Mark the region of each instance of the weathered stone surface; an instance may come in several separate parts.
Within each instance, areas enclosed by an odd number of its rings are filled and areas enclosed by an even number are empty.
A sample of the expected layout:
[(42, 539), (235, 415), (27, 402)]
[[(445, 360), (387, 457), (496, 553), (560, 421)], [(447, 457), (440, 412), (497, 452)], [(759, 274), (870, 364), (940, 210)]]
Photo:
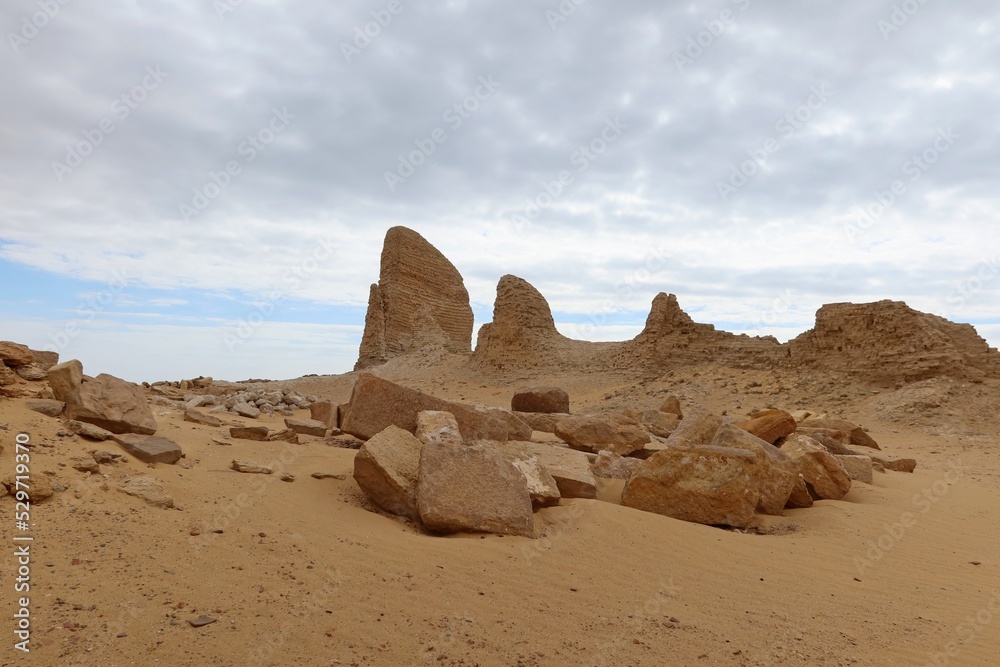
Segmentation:
[(893, 460), (872, 456), (873, 462), (879, 463), (887, 470), (910, 473), (914, 472), (917, 464), (916, 459), (908, 458)]
[(493, 442), (492, 444), (512, 458), (523, 460), (537, 457), (541, 465), (555, 480), (561, 496), (565, 498), (579, 498), (592, 499), (596, 498), (596, 481), (591, 470), (590, 460), (586, 454), (569, 448), (541, 443), (526, 441)]
[(70, 461), (70, 465), (73, 469), (81, 472), (94, 473), (99, 473), (100, 469), (98, 464), (93, 457), (73, 457)]
[(300, 444), (298, 434), (293, 430), (289, 428), (274, 431), (268, 433), (266, 440), (271, 442), (278, 441), (288, 442), (294, 444)]
[(390, 426), (368, 440), (358, 451), (354, 463), (354, 479), (369, 498), (387, 512), (419, 520), (416, 497), (421, 449), (423, 445), (412, 433), (395, 426)]
[(598, 453), (591, 467), (595, 477), (613, 479), (627, 479), (638, 469), (642, 462), (640, 459), (624, 457), (606, 450)]
[(46, 351), (32, 350), (32, 361), (47, 372), (49, 370), (55, 365), (59, 363), (59, 353), (52, 351)]
[(789, 413), (793, 418), (797, 424), (800, 424), (807, 419), (813, 414), (808, 410), (798, 410), (790, 411)]
[(877, 442), (860, 427), (853, 423), (847, 420), (836, 418), (832, 418), (816, 419), (806, 419), (802, 424), (802, 428), (818, 428), (829, 429), (848, 432), (851, 438), (850, 443), (856, 446), (860, 446), (878, 450), (880, 448)]
[(122, 454), (115, 452), (111, 452), (104, 450), (96, 450), (90, 454), (94, 461), (99, 464), (110, 464), (114, 463), (119, 459), (123, 458)]
[(799, 476), (797, 467), (786, 454), (766, 441), (757, 437), (734, 424), (723, 424), (717, 432), (711, 444), (713, 446), (746, 450), (755, 454), (762, 467), (760, 478), (760, 498), (757, 509), (760, 513), (772, 515), (781, 515)]
[(781, 450), (792, 458), (798, 467), (798, 472), (802, 475), (813, 498), (817, 500), (823, 499), (838, 500), (848, 493), (851, 487), (851, 480), (843, 466), (817, 442), (806, 436), (792, 435), (782, 445)]
[(723, 417), (713, 413), (700, 406), (696, 406), (688, 411), (688, 415), (682, 419), (666, 440), (667, 446), (686, 448), (708, 445), (714, 437), (718, 429), (723, 423)]
[(552, 413), (538, 413), (516, 412), (513, 414), (526, 423), (534, 431), (554, 433), (556, 426), (562, 418), (567, 415)]
[(532, 457), (528, 459), (513, 458), (512, 463), (524, 476), (526, 481), (533, 508), (549, 507), (558, 504), (561, 498), (557, 483), (550, 473), (540, 463), (538, 457)]
[(261, 410), (255, 406), (243, 401), (241, 401), (234, 404), (231, 411), (246, 418), (257, 418), (261, 414)]
[(28, 489), (24, 488), (25, 481), (23, 479), (21, 488), (17, 486), (16, 476), (12, 474), (5, 477), (0, 483), (11, 496), (16, 495), (18, 490), (27, 491), (29, 502), (36, 503), (45, 500), (53, 496), (54, 492), (52, 482), (49, 476), (44, 474), (32, 473), (29, 480), (26, 482)]
[(32, 352), (27, 346), (8, 341), (0, 341), (0, 361), (9, 367), (14, 368), (31, 364), (34, 360)]
[(192, 408), (186, 408), (184, 415), (184, 420), (190, 422), (212, 427), (220, 427), (224, 424), (222, 420), (212, 415), (204, 413)]
[(273, 469), (269, 467), (260, 465), (255, 462), (243, 460), (239, 460), (233, 459), (230, 465), (231, 469), (237, 472), (249, 474), (260, 474), (269, 475), (273, 473)]
[(183, 452), (178, 444), (164, 437), (134, 434), (117, 434), (112, 436), (115, 442), (122, 446), (125, 451), (142, 461), (148, 463), (162, 463), (173, 464), (180, 460)]
[(66, 428), (75, 434), (97, 441), (103, 441), (114, 438), (114, 434), (107, 430), (94, 425), (76, 420), (68, 420), (65, 424)]
[(845, 470), (852, 481), (856, 481), (871, 484), (873, 483), (873, 462), (870, 456), (862, 455), (836, 455), (835, 457)]
[(285, 426), (298, 434), (303, 435), (309, 435), (319, 437), (325, 437), (327, 429), (326, 423), (318, 420), (308, 419), (287, 418), (284, 420)]
[(662, 412), (677, 415), (678, 420), (683, 419), (683, 412), (680, 403), (679, 397), (674, 394), (668, 394), (665, 398), (659, 409)]
[(760, 475), (762, 467), (755, 454), (743, 450), (704, 446), (691, 448), (666, 448), (643, 462), (626, 483), (622, 495), (622, 505), (696, 523), (745, 527), (752, 521), (760, 498)]
[[(56, 397), (66, 402), (66, 416), (71, 419), (88, 422), (117, 434), (131, 433), (151, 435), (157, 430), (157, 424), (141, 387), (107, 374), (100, 374), (94, 379), (82, 382), (77, 389), (64, 398), (56, 393)], [(59, 364), (49, 371), (50, 384), (52, 381), (53, 371), (63, 365)]]
[(52, 417), (57, 417), (61, 415), (65, 408), (65, 403), (59, 400), (43, 399), (31, 400), (26, 403), (26, 407), (30, 410)]
[(464, 441), (471, 441), (480, 439), (493, 440), (524, 439), (530, 438), (530, 427), (522, 422), (514, 422), (473, 406), (444, 400), (388, 381), (371, 374), (365, 373), (358, 377), (352, 393), (351, 400), (341, 417), (341, 428), (344, 432), (363, 439), (370, 438), (390, 425), (394, 425), (414, 433), (417, 425), (417, 413), (426, 410), (449, 411), (456, 417)]
[(318, 421), (323, 422), (328, 429), (338, 428), (337, 410), (331, 401), (315, 401), (310, 406), (310, 414), (312, 419)]
[(83, 367), (81, 362), (74, 359), (56, 365), (50, 368), (47, 374), (47, 378), (55, 398), (68, 404), (70, 398), (76, 394), (81, 386), (83, 375)]
[(800, 509), (812, 507), (814, 503), (814, 500), (803, 477), (797, 474), (795, 484), (786, 504), (786, 509)]
[(555, 434), (576, 450), (595, 452), (606, 450), (622, 455), (628, 454), (640, 449), (651, 439), (638, 422), (624, 415), (572, 415), (562, 418), (556, 426)]
[(629, 410), (626, 414), (640, 422), (643, 427), (651, 434), (659, 437), (666, 438), (677, 428), (680, 420), (676, 414), (657, 410)]
[(7, 386), (15, 384), (18, 382), (18, 376), (12, 369), (8, 367), (0, 360), (0, 386)]
[(174, 507), (174, 501), (160, 481), (151, 476), (142, 475), (126, 478), (118, 485), (118, 490), (129, 495), (140, 498), (151, 505), (165, 509)]
[(797, 423), (790, 413), (782, 410), (767, 410), (756, 414), (751, 419), (736, 423), (736, 426), (773, 445), (780, 438), (786, 437), (796, 431)]
[(516, 391), (511, 402), (511, 410), (517, 412), (540, 413), (569, 413), (569, 394), (559, 387), (536, 387)]
[(28, 381), (41, 381), (47, 379), (47, 371), (35, 363), (31, 363), (23, 366), (19, 366), (14, 368), (15, 373), (21, 378)]
[(532, 503), (525, 476), (497, 448), (484, 444), (466, 445), (462, 446), (438, 443), (423, 444), (421, 452), (417, 490), (417, 506), (422, 521), (429, 530), (445, 533), (464, 531), (483, 532), (532, 537), (533, 533)]
[(234, 426), (230, 428), (230, 436), (234, 438), (241, 439), (259, 441), (267, 441), (269, 433), (268, 426)]
[(468, 294), (461, 275), (448, 259), (416, 232), (404, 227), (393, 227), (387, 231), (382, 251), (379, 282), (371, 287), (367, 315), (356, 370), (384, 363), (389, 359), (430, 347), (446, 352), (466, 354), (471, 351), (473, 316)]
[(415, 434), (418, 440), (424, 443), (433, 442), (459, 445), (463, 444), (461, 433), (456, 419), (450, 412), (440, 411), (421, 411), (417, 416), (417, 425)]

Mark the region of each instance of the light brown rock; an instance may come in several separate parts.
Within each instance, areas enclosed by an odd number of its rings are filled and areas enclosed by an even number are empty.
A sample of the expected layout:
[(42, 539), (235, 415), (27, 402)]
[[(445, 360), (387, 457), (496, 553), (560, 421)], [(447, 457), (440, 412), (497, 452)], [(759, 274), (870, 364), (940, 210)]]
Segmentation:
[(781, 410), (768, 410), (755, 414), (751, 419), (735, 423), (736, 426), (773, 445), (778, 439), (789, 436), (796, 430), (797, 424), (794, 418), (788, 412)]
[(229, 429), (231, 438), (259, 441), (267, 441), (269, 433), (268, 426), (234, 426)]
[(806, 428), (822, 428), (848, 432), (851, 438), (850, 443), (854, 445), (878, 450), (880, 448), (878, 444), (870, 435), (857, 425), (847, 420), (836, 418), (830, 418), (818, 419), (812, 418), (804, 421), (801, 425)]
[(415, 434), (418, 440), (424, 443), (433, 442), (459, 445), (463, 444), (461, 433), (457, 421), (452, 413), (444, 411), (420, 411), (417, 416), (417, 425)]
[(532, 504), (525, 476), (496, 448), (482, 443), (462, 446), (437, 443), (429, 443), (422, 446), (417, 489), (417, 505), (422, 522), (431, 531), (445, 533), (468, 531), (532, 537), (534, 532)]
[(814, 503), (814, 500), (803, 477), (797, 474), (795, 484), (786, 504), (786, 509), (802, 509), (812, 507)]
[(96, 441), (103, 441), (114, 438), (114, 434), (107, 430), (94, 425), (76, 420), (68, 420), (65, 424), (66, 428), (73, 433)]
[(674, 394), (668, 394), (665, 398), (659, 409), (662, 412), (677, 415), (678, 420), (683, 419), (683, 413), (680, 402), (679, 397)]
[(317, 401), (310, 404), (310, 415), (313, 420), (323, 422), (328, 429), (338, 428), (337, 410), (331, 401)]
[(740, 449), (752, 452), (757, 458), (762, 468), (760, 475), (760, 495), (757, 511), (770, 515), (781, 515), (798, 480), (798, 469), (788, 455), (764, 440), (757, 437), (734, 424), (723, 424), (716, 433), (711, 444), (716, 447)]
[(21, 378), (28, 381), (41, 381), (47, 379), (47, 371), (40, 366), (34, 363), (31, 363), (26, 365), (20, 366), (14, 368), (15, 373)]
[(577, 498), (592, 499), (596, 498), (596, 481), (591, 470), (590, 460), (585, 453), (565, 447), (527, 441), (492, 442), (492, 444), (510, 457), (525, 460), (536, 457), (545, 470), (554, 478), (562, 498)]
[(325, 437), (327, 430), (327, 426), (325, 422), (313, 419), (289, 418), (285, 418), (284, 422), (286, 426), (297, 434), (302, 435), (307, 435), (319, 437)]
[(649, 433), (656, 436), (664, 438), (668, 438), (672, 432), (676, 429), (680, 421), (676, 414), (657, 410), (646, 410), (644, 411), (635, 411), (635, 414), (627, 413), (632, 417), (638, 420)]
[(118, 485), (118, 490), (124, 493), (141, 499), (151, 505), (165, 509), (174, 507), (174, 501), (160, 481), (151, 476), (142, 475), (126, 478)]
[(16, 476), (12, 474), (7, 476), (0, 482), (10, 495), (16, 497), (18, 491), (26, 491), (30, 502), (35, 503), (43, 501), (53, 496), (54, 491), (51, 479), (48, 475), (32, 471), (27, 480), (21, 480), (21, 486), (18, 486)]
[(873, 483), (873, 462), (870, 456), (862, 455), (835, 455), (836, 459), (843, 467), (852, 481), (856, 481), (871, 484)]
[(688, 415), (682, 419), (666, 440), (667, 446), (686, 448), (708, 445), (714, 437), (716, 432), (723, 422), (723, 417), (713, 413), (700, 406), (696, 406), (688, 411)]
[(44, 350), (32, 350), (32, 361), (47, 372), (49, 370), (55, 365), (59, 363), (59, 355), (57, 352)]
[(293, 430), (289, 428), (274, 431), (268, 433), (266, 440), (270, 442), (281, 441), (288, 442), (292, 444), (300, 444), (298, 434)]
[(55, 398), (68, 404), (71, 397), (75, 396), (81, 386), (83, 375), (83, 367), (81, 362), (74, 359), (55, 365), (48, 370), (47, 377), (51, 389)]
[(843, 466), (818, 443), (807, 436), (793, 435), (783, 443), (781, 449), (785, 454), (789, 455), (798, 467), (798, 472), (802, 475), (813, 498), (817, 500), (825, 499), (839, 500), (849, 492), (851, 487), (851, 480)]
[(14, 368), (27, 365), (33, 363), (34, 359), (30, 348), (24, 345), (8, 341), (0, 341), (0, 361), (9, 367)]
[(572, 415), (562, 418), (556, 426), (555, 435), (575, 449), (596, 453), (604, 449), (622, 455), (628, 454), (640, 449), (651, 439), (638, 422), (624, 415), (612, 414), (614, 415)]
[(239, 460), (233, 459), (230, 465), (230, 468), (237, 472), (249, 474), (259, 474), (268, 475), (273, 474), (273, 469), (269, 467), (260, 465), (255, 462), (243, 460)]
[(635, 458), (624, 457), (606, 450), (598, 453), (591, 466), (592, 471), (595, 477), (610, 479), (627, 479), (638, 469), (642, 462), (642, 460)]
[(184, 420), (190, 422), (211, 427), (221, 427), (223, 424), (222, 420), (212, 415), (207, 414), (193, 408), (186, 408), (184, 415)]
[(540, 413), (569, 413), (569, 394), (564, 390), (557, 387), (533, 387), (515, 392), (511, 402), (511, 410), (517, 412)]
[(141, 461), (148, 463), (161, 463), (174, 464), (178, 462), (183, 454), (181, 447), (176, 443), (164, 437), (135, 434), (114, 434), (113, 439), (127, 452)]
[(883, 466), (885, 470), (910, 473), (914, 472), (917, 464), (916, 460), (911, 458), (907, 458), (892, 460), (881, 457), (872, 456), (873, 462), (877, 462)]
[[(157, 425), (141, 387), (107, 374), (101, 374), (92, 380), (83, 382), (75, 392), (71, 392), (65, 399), (56, 397), (66, 401), (66, 416), (71, 419), (88, 422), (117, 434), (131, 433), (151, 435), (157, 430)], [(52, 372), (58, 365), (48, 372), (51, 383)]]
[(531, 435), (531, 428), (522, 422), (508, 419), (470, 405), (444, 400), (391, 382), (368, 373), (362, 373), (358, 378), (353, 389), (350, 403), (342, 415), (341, 428), (344, 432), (363, 439), (368, 439), (392, 424), (413, 433), (416, 429), (417, 413), (426, 410), (449, 411), (455, 416), (464, 441), (483, 440), (529, 439)]
[(761, 466), (755, 454), (742, 450), (703, 446), (691, 448), (666, 448), (643, 462), (626, 483), (622, 495), (622, 505), (667, 516), (685, 521), (711, 525), (724, 525), (743, 528), (749, 526), (760, 498), (760, 480)]
[(354, 462), (354, 479), (369, 498), (383, 509), (394, 514), (419, 519), (417, 507), (416, 494), (421, 449), (423, 445), (412, 433), (395, 426), (390, 426), (371, 438), (359, 449)]
[(7, 386), (17, 384), (18, 380), (18, 376), (12, 369), (8, 367), (0, 360), (0, 386)]
[(556, 426), (565, 415), (552, 413), (537, 413), (515, 412), (513, 414), (526, 423), (534, 431), (554, 433)]
[(45, 399), (39, 399), (35, 400), (31, 400), (26, 403), (26, 407), (30, 410), (52, 417), (57, 417), (61, 415), (65, 408), (65, 403), (59, 400)]
[(813, 414), (809, 411), (805, 410), (796, 410), (788, 412), (799, 425)]
[(561, 498), (557, 482), (547, 470), (540, 463), (538, 457), (531, 457), (527, 459), (512, 458), (512, 464), (524, 475), (532, 504), (535, 509), (557, 505)]

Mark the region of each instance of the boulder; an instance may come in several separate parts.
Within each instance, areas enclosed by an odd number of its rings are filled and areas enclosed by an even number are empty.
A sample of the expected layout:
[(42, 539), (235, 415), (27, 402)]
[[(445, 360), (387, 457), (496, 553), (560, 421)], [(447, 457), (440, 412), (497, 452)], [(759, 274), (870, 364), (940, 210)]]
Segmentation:
[(27, 346), (7, 341), (0, 341), (0, 361), (9, 367), (14, 368), (27, 365), (33, 363), (34, 359), (32, 352)]
[(0, 360), (0, 386), (7, 386), (17, 384), (18, 380), (18, 376), (12, 369), (8, 367)]
[(535, 456), (541, 465), (555, 479), (561, 498), (575, 498), (596, 499), (596, 481), (592, 472), (589, 457), (584, 453), (565, 447), (526, 441), (491, 442), (512, 459), (527, 460)]
[(676, 415), (679, 420), (683, 418), (683, 411), (682, 411), (679, 398), (673, 394), (669, 394), (665, 398), (659, 409), (662, 412)]
[(513, 414), (528, 425), (534, 431), (554, 433), (557, 425), (562, 418), (567, 415), (555, 413), (544, 413), (514, 412)]
[(125, 478), (118, 486), (118, 490), (129, 495), (140, 498), (151, 505), (165, 509), (174, 507), (174, 500), (159, 481), (151, 476), (142, 475)]
[(189, 422), (212, 427), (220, 427), (223, 425), (223, 421), (217, 417), (202, 412), (192, 408), (186, 408), (184, 415), (184, 420)]
[(74, 470), (95, 474), (100, 473), (100, 468), (98, 463), (91, 457), (73, 457), (70, 461), (70, 465)]
[(231, 409), (234, 413), (247, 418), (258, 418), (262, 411), (254, 405), (244, 401), (237, 401)]
[(624, 415), (572, 415), (562, 418), (555, 429), (555, 435), (575, 449), (596, 453), (604, 449), (622, 455), (628, 454), (640, 449), (651, 439), (638, 422)]
[(37, 365), (47, 372), (49, 370), (55, 365), (59, 363), (59, 353), (52, 351), (46, 351), (32, 350), (32, 355), (33, 363)]
[(643, 427), (652, 435), (664, 438), (668, 438), (671, 433), (677, 428), (680, 420), (675, 413), (653, 410), (637, 411), (627, 411), (628, 416), (633, 418), (640, 422)]
[(354, 478), (364, 493), (381, 508), (393, 514), (419, 519), (419, 513), (417, 509), (416, 493), (422, 444), (412, 433), (395, 426), (390, 426), (371, 438), (359, 449), (354, 461)]
[(796, 430), (797, 424), (791, 414), (782, 410), (767, 410), (753, 415), (751, 419), (736, 423), (736, 426), (773, 445), (778, 439), (789, 436)]
[(792, 458), (805, 481), (812, 497), (817, 500), (825, 499), (838, 500), (847, 494), (851, 487), (851, 480), (844, 468), (836, 458), (825, 450), (821, 445), (807, 436), (793, 435), (782, 444), (781, 450)]
[(241, 439), (259, 441), (267, 441), (269, 433), (268, 426), (234, 426), (229, 428), (231, 437)]
[(540, 413), (569, 413), (569, 394), (561, 388), (553, 387), (536, 387), (517, 391), (514, 395), (511, 402), (511, 410), (517, 412)]
[(310, 406), (310, 413), (311, 419), (322, 422), (330, 429), (338, 428), (337, 414), (337, 410), (331, 401), (315, 401)]
[(50, 368), (47, 373), (47, 378), (54, 396), (58, 400), (68, 403), (70, 398), (76, 395), (82, 383), (83, 373), (83, 367), (81, 362), (74, 359), (56, 365)]
[(825, 418), (821, 419), (811, 418), (802, 422), (802, 426), (806, 428), (822, 428), (848, 432), (851, 438), (850, 443), (854, 445), (878, 450), (880, 448), (877, 442), (866, 432), (859, 426), (847, 420), (836, 418)]
[(59, 400), (43, 399), (31, 400), (26, 403), (26, 407), (30, 410), (52, 417), (59, 417), (65, 409), (65, 403)]
[(94, 425), (76, 420), (68, 420), (65, 424), (66, 428), (73, 433), (96, 441), (105, 441), (114, 437), (114, 434), (107, 430)]
[(800, 509), (812, 507), (814, 503), (813, 498), (804, 479), (801, 475), (797, 475), (795, 484), (786, 504), (786, 509)]
[(113, 439), (127, 452), (136, 458), (147, 463), (160, 463), (175, 464), (182, 456), (183, 452), (178, 444), (164, 437), (135, 434), (114, 434)]
[(711, 525), (724, 525), (742, 528), (750, 525), (760, 498), (760, 477), (762, 468), (756, 455), (744, 450), (706, 446), (690, 448), (671, 447), (661, 451), (642, 463), (625, 484), (621, 502), (625, 506), (656, 513), (686, 521)]
[(542, 466), (537, 456), (526, 459), (513, 458), (512, 463), (524, 476), (526, 481), (533, 508), (539, 508), (557, 505), (561, 498), (557, 483), (550, 473)]
[[(90, 423), (117, 434), (133, 433), (151, 436), (158, 428), (141, 387), (107, 374), (100, 374), (94, 379), (83, 382), (64, 399), (58, 393), (56, 397), (66, 402), (66, 414), (68, 418)], [(49, 370), (50, 383), (53, 371), (61, 365)]]
[(423, 524), (431, 531), (445, 533), (468, 531), (532, 537), (534, 529), (531, 498), (525, 477), (499, 449), (485, 444), (465, 445), (461, 446), (443, 443), (427, 443), (421, 449), (417, 490), (417, 507)]
[(237, 460), (235, 459), (231, 461), (230, 468), (237, 472), (249, 474), (259, 474), (268, 475), (273, 474), (273, 469), (269, 467), (260, 465), (255, 462), (243, 460)]
[(797, 468), (788, 455), (764, 440), (757, 437), (737, 425), (723, 424), (718, 430), (710, 445), (717, 447), (739, 449), (752, 452), (757, 458), (762, 468), (760, 476), (760, 495), (757, 511), (770, 515), (781, 515), (794, 488), (799, 477)]
[(421, 411), (417, 416), (417, 425), (415, 434), (418, 440), (424, 443), (433, 442), (459, 445), (463, 444), (461, 433), (456, 419), (450, 412), (440, 411)]
[(47, 371), (40, 366), (32, 362), (26, 365), (20, 366), (14, 368), (15, 373), (21, 378), (28, 381), (41, 381), (47, 379)]
[(327, 430), (327, 426), (325, 422), (313, 419), (308, 419), (286, 418), (284, 422), (286, 426), (297, 434), (302, 435), (309, 435), (319, 437), (325, 437)]
[(638, 468), (641, 464), (642, 460), (635, 458), (624, 457), (606, 450), (598, 453), (594, 461), (590, 466), (595, 477), (610, 479), (628, 479)]
[(53, 496), (54, 490), (51, 479), (48, 475), (36, 473), (32, 473), (27, 481), (21, 479), (21, 486), (17, 485), (17, 480), (15, 475), (9, 475), (3, 479), (0, 483), (10, 495), (15, 496), (18, 491), (26, 491), (30, 502), (35, 503), (45, 500)]
[(708, 445), (712, 440), (716, 432), (723, 422), (723, 418), (698, 405), (691, 409), (686, 417), (682, 419), (666, 440), (667, 446), (686, 448)]
[(873, 483), (873, 462), (870, 456), (862, 455), (835, 455), (836, 459), (843, 467), (852, 481), (856, 481), (871, 484)]
[(444, 400), (391, 382), (368, 373), (363, 373), (358, 378), (353, 389), (350, 403), (342, 414), (341, 428), (344, 432), (362, 439), (368, 439), (392, 424), (412, 433), (416, 431), (418, 413), (425, 410), (445, 411), (454, 414), (464, 441), (483, 439), (491, 440), (526, 439), (531, 437), (531, 428), (522, 422), (510, 420), (470, 405)]

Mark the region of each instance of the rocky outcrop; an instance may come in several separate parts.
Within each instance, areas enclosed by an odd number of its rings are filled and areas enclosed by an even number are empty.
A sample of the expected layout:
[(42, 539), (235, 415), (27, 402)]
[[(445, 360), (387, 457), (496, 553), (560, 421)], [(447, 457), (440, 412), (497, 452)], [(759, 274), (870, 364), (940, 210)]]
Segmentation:
[(468, 294), (461, 275), (448, 259), (416, 232), (404, 227), (393, 227), (387, 231), (382, 252), (379, 282), (371, 286), (368, 309), (356, 370), (378, 365), (396, 357), (430, 347), (453, 353), (470, 353), (473, 317)]

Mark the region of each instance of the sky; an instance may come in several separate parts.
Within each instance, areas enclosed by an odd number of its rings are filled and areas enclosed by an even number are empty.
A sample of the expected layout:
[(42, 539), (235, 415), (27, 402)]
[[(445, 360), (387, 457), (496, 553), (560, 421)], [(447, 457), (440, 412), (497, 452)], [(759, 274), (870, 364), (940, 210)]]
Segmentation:
[(87, 374), (106, 372), (131, 380), (285, 378), (350, 371), (356, 359), (370, 283), (377, 281), (382, 240), (388, 227), (401, 224), (421, 233), (457, 266), (470, 293), (477, 327), (491, 320), (496, 283), (507, 272), (521, 276), (546, 295), (562, 333), (586, 340), (625, 340), (639, 333), (657, 292), (674, 293), (692, 318), (726, 330), (789, 339), (810, 328), (822, 303), (892, 299), (975, 327), (992, 346), (1000, 345), (1000, 241), (996, 221), (1000, 200), (1000, 6), (992, 0), (767, 3), (757, 0), (668, 3), (634, 0), (462, 1), (158, 0), (8, 0), (0, 15), (0, 337), (82, 360)]

